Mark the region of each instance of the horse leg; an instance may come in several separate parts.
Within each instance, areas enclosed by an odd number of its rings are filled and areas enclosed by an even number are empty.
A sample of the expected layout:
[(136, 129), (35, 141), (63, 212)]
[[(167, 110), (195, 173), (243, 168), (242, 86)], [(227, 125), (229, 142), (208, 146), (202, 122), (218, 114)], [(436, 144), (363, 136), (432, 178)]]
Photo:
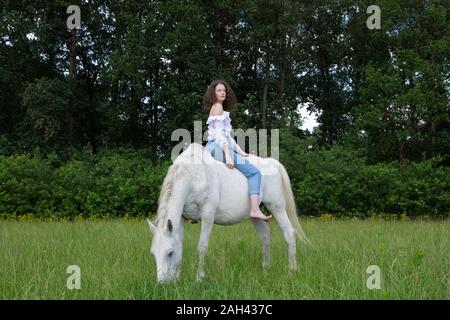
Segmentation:
[(197, 274), (197, 281), (201, 281), (205, 277), (204, 264), (205, 256), (208, 248), (208, 244), (209, 238), (214, 222), (214, 217), (204, 216), (202, 214), (201, 223), (201, 230), (200, 239), (198, 245), (199, 260), (199, 264)]
[(268, 271), (270, 264), (270, 230), (266, 222), (259, 220), (252, 219), (252, 222), (260, 237), (262, 242), (263, 248), (263, 261), (262, 263), (263, 269), (266, 273)]
[(290, 221), (284, 206), (285, 205), (265, 204), (268, 208), (273, 214), (283, 234), (288, 247), (288, 251), (289, 269), (292, 271), (297, 271), (296, 250), (296, 243), (295, 232), (293, 227)]

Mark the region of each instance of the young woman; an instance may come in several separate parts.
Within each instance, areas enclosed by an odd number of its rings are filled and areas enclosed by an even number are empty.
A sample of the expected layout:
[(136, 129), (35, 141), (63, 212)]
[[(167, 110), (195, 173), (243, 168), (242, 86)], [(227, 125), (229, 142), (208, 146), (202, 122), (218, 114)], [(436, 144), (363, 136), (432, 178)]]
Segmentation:
[(209, 111), (209, 116), (207, 121), (208, 127), (208, 141), (206, 148), (212, 155), (217, 160), (224, 162), (229, 169), (236, 168), (246, 176), (248, 180), (248, 190), (251, 206), (250, 218), (259, 219), (266, 221), (270, 220), (272, 216), (266, 216), (260, 211), (259, 204), (259, 196), (261, 181), (261, 172), (245, 158), (251, 155), (244, 152), (230, 135), (232, 129), (229, 114), (233, 109), (236, 104), (236, 99), (233, 91), (227, 82), (223, 80), (214, 80), (207, 89), (203, 99), (203, 104)]

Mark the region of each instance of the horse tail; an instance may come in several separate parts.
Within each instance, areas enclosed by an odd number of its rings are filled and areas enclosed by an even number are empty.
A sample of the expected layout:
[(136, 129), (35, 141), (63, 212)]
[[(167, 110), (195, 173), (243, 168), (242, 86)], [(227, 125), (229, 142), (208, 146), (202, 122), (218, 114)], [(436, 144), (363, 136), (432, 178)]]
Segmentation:
[(300, 224), (298, 217), (296, 206), (294, 199), (293, 193), (291, 187), (290, 179), (285, 168), (281, 163), (277, 161), (278, 163), (279, 171), (281, 175), (282, 179), (283, 189), (283, 194), (285, 199), (286, 205), (286, 209), (288, 217), (294, 229), (295, 233), (302, 242), (312, 246), (312, 244), (306, 236)]

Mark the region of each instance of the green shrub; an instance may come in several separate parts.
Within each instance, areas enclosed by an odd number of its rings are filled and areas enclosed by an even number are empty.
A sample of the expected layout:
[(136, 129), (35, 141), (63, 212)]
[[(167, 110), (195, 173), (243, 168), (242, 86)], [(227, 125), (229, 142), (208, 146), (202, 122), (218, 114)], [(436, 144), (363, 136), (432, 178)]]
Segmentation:
[(137, 153), (120, 154), (108, 152), (91, 157), (90, 161), (81, 161), (74, 159), (62, 164), (55, 154), (45, 159), (35, 158), (30, 158), (24, 155), (11, 157), (0, 156), (0, 212), (14, 214), (22, 214), (31, 213), (45, 216), (49, 215), (72, 216), (81, 214), (102, 216), (107, 215), (116, 216), (127, 215), (131, 216), (152, 214), (156, 212), (160, 188), (170, 163), (166, 162), (152, 166), (149, 160)]
[[(335, 146), (329, 149), (315, 150), (314, 138), (300, 139), (282, 130), (280, 160), (286, 168), (290, 177), (299, 213), (310, 216), (333, 215), (377, 216), (381, 215), (428, 216), (445, 216), (449, 214), (450, 202), (450, 168), (438, 165), (443, 162), (437, 158), (417, 163), (411, 162), (401, 167), (395, 162), (368, 165), (363, 152), (343, 146)], [(32, 214), (43, 216), (75, 216), (80, 215), (100, 217), (105, 216), (136, 216), (156, 213), (160, 189), (171, 161), (152, 165), (147, 152), (128, 149), (102, 150), (98, 155), (91, 155), (87, 149), (72, 152), (70, 160), (65, 162), (56, 153), (50, 153), (43, 159), (38, 156), (0, 156), (0, 214)]]
[(425, 160), (419, 163), (411, 162), (402, 167), (396, 162), (368, 165), (363, 152), (337, 145), (329, 149), (314, 150), (314, 138), (299, 140), (283, 130), (280, 140), (281, 144), (280, 160), (286, 168), (291, 179), (294, 194), (299, 212), (306, 215), (318, 215), (330, 213), (338, 215), (363, 215), (367, 216), (373, 213), (388, 214), (399, 214), (406, 213), (413, 216), (423, 215), (444, 216), (449, 214), (450, 202), (450, 171), (448, 167), (439, 166), (440, 158)]

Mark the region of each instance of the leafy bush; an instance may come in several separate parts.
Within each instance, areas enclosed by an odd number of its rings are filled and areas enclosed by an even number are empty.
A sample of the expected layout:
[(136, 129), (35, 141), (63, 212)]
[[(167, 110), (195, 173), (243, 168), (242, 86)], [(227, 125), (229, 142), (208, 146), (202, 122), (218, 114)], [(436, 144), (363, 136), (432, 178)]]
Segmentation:
[(340, 215), (370, 215), (374, 213), (420, 215), (448, 215), (450, 206), (450, 171), (448, 167), (439, 166), (440, 158), (430, 159), (419, 163), (411, 162), (401, 166), (396, 162), (368, 165), (362, 151), (343, 147), (338, 145), (328, 149), (314, 150), (314, 138), (300, 140), (286, 132), (282, 132), (280, 139), (281, 144), (280, 160), (286, 168), (290, 177), (299, 212), (308, 215), (319, 215), (329, 213)]
[[(441, 166), (442, 161), (438, 158), (417, 163), (411, 162), (402, 167), (396, 162), (370, 165), (366, 163), (366, 156), (361, 150), (340, 146), (317, 150), (314, 138), (300, 139), (285, 131), (281, 131), (280, 160), (289, 173), (298, 209), (301, 214), (317, 216), (340, 215), (372, 216), (400, 214), (411, 216), (443, 216), (449, 214), (450, 202), (450, 168)], [(73, 152), (69, 161), (65, 162), (55, 153), (50, 153), (45, 159), (35, 155), (0, 156), (0, 214), (32, 214), (50, 217), (59, 216), (136, 216), (156, 213), (161, 186), (171, 161), (152, 165), (146, 152), (129, 149), (105, 150), (94, 156), (86, 149)]]
[(145, 215), (155, 213), (161, 185), (170, 163), (166, 162), (152, 166), (148, 160), (138, 153), (120, 154), (108, 152), (91, 157), (90, 161), (82, 161), (75, 159), (62, 164), (54, 153), (45, 159), (27, 157), (23, 155), (10, 157), (0, 156), (0, 213), (22, 214), (31, 213), (45, 216), (49, 215), (72, 216), (80, 214), (87, 215), (109, 215), (113, 216), (130, 215)]

